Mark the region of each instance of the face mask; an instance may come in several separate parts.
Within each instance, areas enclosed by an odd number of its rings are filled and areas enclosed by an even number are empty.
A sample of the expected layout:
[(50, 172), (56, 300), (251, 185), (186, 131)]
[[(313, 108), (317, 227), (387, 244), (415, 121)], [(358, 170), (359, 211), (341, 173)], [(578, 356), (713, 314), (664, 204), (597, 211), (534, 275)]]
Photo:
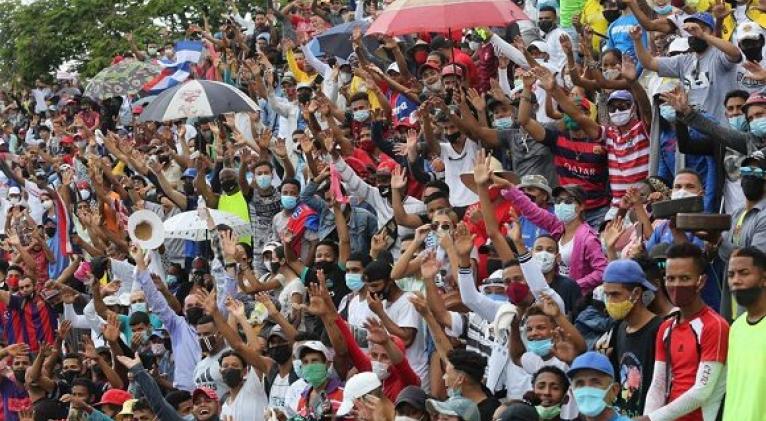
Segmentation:
[(544, 407), (539, 405), (535, 407), (539, 415), (542, 420), (547, 420), (555, 418), (560, 415), (561, 409), (561, 405), (556, 405), (548, 407)]
[(372, 371), (378, 378), (381, 382), (386, 380), (390, 375), (389, 369), (389, 365), (378, 361), (372, 361), (371, 366), (372, 364)]
[(327, 275), (334, 271), (338, 266), (334, 262), (322, 261), (319, 261), (315, 262), (314, 267), (317, 270), (323, 270), (325, 275)]
[(568, 223), (572, 221), (577, 218), (576, 204), (559, 203), (554, 205), (554, 212), (556, 217), (564, 223)]
[(579, 123), (570, 116), (566, 114), (563, 118), (563, 122), (566, 129), (570, 131), (575, 131), (580, 129)]
[(193, 184), (190, 184), (184, 183), (183, 188), (184, 193), (187, 195), (194, 195), (195, 191)]
[(267, 351), (268, 356), (272, 358), (276, 362), (281, 365), (288, 361), (290, 359), (292, 348), (288, 345), (280, 345), (278, 346), (270, 347)]
[(440, 79), (437, 81), (431, 84), (426, 85), (429, 91), (434, 92), (441, 92), (443, 89), (443, 85)]
[(362, 278), (362, 274), (358, 273), (346, 273), (345, 278), (346, 285), (350, 290), (355, 292), (360, 290), (364, 285)]
[(540, 265), (542, 272), (547, 274), (553, 270), (555, 262), (555, 254), (545, 251), (534, 252), (533, 259)]
[(69, 370), (67, 371), (63, 371), (61, 374), (62, 379), (66, 381), (67, 383), (71, 384), (73, 380), (77, 377), (79, 373), (77, 371)]
[(382, 197), (387, 198), (389, 198), (391, 194), (391, 190), (390, 186), (381, 186), (377, 188)]
[(496, 118), (493, 123), (495, 127), (496, 128), (500, 130), (509, 129), (513, 126), (514, 122), (512, 117), (508, 116), (509, 117)]
[(255, 178), (256, 183), (259, 188), (263, 190), (267, 189), (271, 186), (272, 180), (272, 176), (270, 175), (257, 175)]
[(343, 85), (347, 84), (352, 81), (353, 75), (353, 74), (346, 72), (341, 72), (339, 76), (339, 79)]
[(266, 266), (270, 273), (275, 274), (279, 272), (281, 266), (280, 262), (270, 261), (268, 261), (263, 263), (266, 265)]
[(469, 48), (471, 51), (475, 51), (480, 47), (480, 43), (471, 41), (471, 42), (468, 43)]
[(353, 119), (358, 122), (362, 122), (366, 121), (369, 117), (370, 115), (370, 111), (368, 110), (358, 110), (353, 112)]
[(632, 107), (631, 109), (622, 111), (612, 112), (609, 113), (610, 121), (616, 126), (620, 127), (625, 125), (630, 122), (632, 114)]
[(49, 199), (47, 199), (42, 202), (42, 205), (45, 210), (50, 210), (53, 206), (53, 201)]
[(621, 11), (612, 9), (610, 10), (604, 10), (603, 13), (604, 18), (610, 23), (611, 23), (618, 19), (621, 15)]
[(224, 181), (221, 181), (221, 186), (224, 192), (228, 194), (234, 194), (238, 186), (238, 184), (236, 180), (232, 180), (228, 179)]
[(753, 61), (757, 63), (762, 60), (762, 46), (757, 46), (755, 47), (745, 48), (741, 48), (742, 52), (749, 61)]
[(91, 195), (90, 191), (86, 189), (81, 189), (83, 190), (79, 190), (80, 198), (83, 200), (89, 200), (91, 196)]
[(539, 27), (543, 32), (548, 33), (555, 28), (555, 23), (552, 21), (540, 21), (538, 24)]
[(663, 16), (668, 15), (672, 12), (672, 4), (668, 4), (664, 6), (656, 6), (654, 7), (654, 11), (659, 15)]
[(46, 227), (44, 230), (45, 232), (48, 237), (52, 237), (54, 236), (56, 232), (56, 228), (54, 227)]
[(696, 286), (666, 286), (668, 297), (672, 304), (678, 307), (686, 307), (693, 303), (697, 295), (698, 295)]
[(753, 134), (757, 136), (762, 137), (766, 136), (766, 117), (761, 117), (763, 118), (758, 118), (751, 121), (749, 125), (750, 130)]
[(199, 338), (199, 342), (203, 353), (212, 354), (215, 348), (215, 337), (212, 335), (208, 336), (203, 336)]
[(312, 387), (317, 388), (325, 382), (327, 378), (327, 366), (323, 363), (312, 363), (301, 367), (301, 375), (304, 380), (309, 383)]
[(461, 137), (461, 133), (460, 131), (449, 134), (445, 134), (445, 137), (448, 142), (452, 144), (452, 143), (456, 143), (460, 138)]
[(610, 317), (614, 320), (622, 320), (626, 317), (633, 307), (634, 303), (629, 299), (624, 301), (616, 303), (606, 301), (606, 310)]
[(730, 117), (728, 119), (729, 122), (731, 127), (737, 130), (744, 131), (746, 122), (746, 120), (745, 116), (741, 114), (736, 116)]
[(155, 356), (159, 356), (165, 353), (165, 349), (164, 344), (160, 343), (159, 344), (155, 343), (154, 343), (150, 345), (150, 347), (152, 352)]
[(303, 104), (310, 102), (312, 96), (311, 92), (302, 92), (297, 95), (297, 97), (298, 101)]
[(413, 56), (415, 60), (415, 62), (419, 65), (421, 65), (425, 63), (428, 57), (428, 52), (426, 51), (421, 50), (414, 53)]
[(553, 342), (551, 338), (539, 340), (526, 340), (526, 346), (527, 350), (541, 357), (544, 357), (550, 354), (551, 350), (553, 347)]
[(486, 294), (487, 297), (494, 301), (499, 302), (506, 302), (509, 300), (508, 299), (507, 295), (499, 294)]
[(741, 185), (742, 191), (747, 200), (754, 202), (759, 201), (763, 197), (764, 193), (764, 185), (766, 182), (764, 179), (758, 177), (750, 176), (743, 176), (741, 179)]
[(131, 313), (140, 312), (148, 313), (147, 312), (147, 304), (145, 303), (132, 303), (130, 307)]
[(225, 369), (221, 371), (221, 375), (224, 382), (229, 388), (236, 388), (242, 381), (242, 369), (231, 368), (229, 369)]
[(148, 50), (147, 48), (147, 53), (151, 56), (156, 56), (157, 52), (157, 49), (155, 48), (149, 48)]
[(659, 107), (660, 114), (663, 119), (670, 123), (674, 123), (676, 120), (676, 111), (673, 107), (669, 105), (664, 104)]
[(573, 389), (573, 393), (579, 412), (588, 417), (594, 417), (602, 413), (606, 407), (607, 404), (605, 400), (608, 389), (602, 389), (586, 386)]
[(528, 296), (530, 291), (528, 286), (526, 283), (516, 282), (511, 282), (506, 289), (506, 294), (510, 300), (513, 304), (517, 305), (523, 302)]
[(739, 305), (743, 307), (747, 307), (751, 306), (756, 303), (763, 291), (763, 287), (759, 286), (748, 288), (733, 291), (734, 298)]
[(693, 36), (688, 36), (688, 42), (690, 50), (697, 53), (702, 53), (706, 51), (708, 47), (708, 42), (700, 38)]
[(698, 195), (685, 189), (680, 189), (678, 190), (673, 190), (671, 194), (671, 198), (672, 200), (697, 196)]
[(178, 277), (175, 275), (166, 275), (166, 279), (165, 281), (167, 286), (171, 286), (175, 285), (178, 281)]
[(189, 324), (195, 327), (198, 321), (203, 315), (203, 309), (198, 307), (192, 307), (186, 310), (186, 318)]
[(619, 77), (621, 73), (620, 70), (616, 69), (607, 69), (602, 72), (605, 79), (608, 80), (615, 80)]
[(296, 196), (287, 196), (283, 195), (280, 199), (281, 204), (284, 209), (290, 210), (294, 209), (297, 205), (298, 199)]

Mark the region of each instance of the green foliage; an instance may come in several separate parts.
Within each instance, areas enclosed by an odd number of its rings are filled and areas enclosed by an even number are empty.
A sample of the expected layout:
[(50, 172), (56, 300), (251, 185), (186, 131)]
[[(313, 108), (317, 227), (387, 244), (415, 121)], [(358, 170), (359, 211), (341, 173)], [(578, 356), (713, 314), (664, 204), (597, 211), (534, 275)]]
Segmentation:
[[(38, 0), (23, 5), (21, 0), (0, 0), (0, 81), (15, 86), (30, 86), (36, 78), (49, 78), (61, 64), (74, 61), (83, 79), (91, 76), (110, 64), (114, 56), (131, 50), (126, 35), (132, 32), (139, 48), (145, 49), (147, 43), (153, 42), (159, 44), (184, 38), (185, 29), (192, 23), (202, 25), (204, 15), (210, 19), (211, 31), (216, 32), (222, 14), (229, 8), (223, 0)], [(236, 1), (243, 14), (253, 6), (254, 2)]]

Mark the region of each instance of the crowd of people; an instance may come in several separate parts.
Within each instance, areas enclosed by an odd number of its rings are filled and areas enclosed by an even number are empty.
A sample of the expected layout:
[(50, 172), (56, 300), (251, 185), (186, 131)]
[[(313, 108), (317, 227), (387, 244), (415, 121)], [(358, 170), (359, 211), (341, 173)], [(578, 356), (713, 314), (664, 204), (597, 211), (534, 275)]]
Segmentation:
[[(391, 2), (297, 1), (229, 13), (219, 27), (190, 25), (184, 37), (203, 41), (204, 49), (189, 78), (221, 81), (240, 89), (258, 103), (260, 110), (162, 122), (140, 122), (141, 94), (106, 99), (83, 96), (81, 82), (40, 79), (32, 89), (0, 93), (0, 358), (1, 420), (151, 421), (186, 420), (532, 421), (536, 420), (761, 421), (766, 415), (766, 223), (766, 68), (766, 2), (757, 0), (513, 0), (530, 17), (501, 28), (479, 27), (401, 35), (365, 35), (363, 31)], [(148, 247), (136, 230), (131, 218), (148, 211), (164, 222), (184, 212), (197, 212), (205, 241), (166, 237), (158, 247)], [(173, 62), (175, 40), (129, 38), (132, 47), (114, 61)], [(331, 27), (360, 20), (349, 36), (350, 56), (327, 55), (311, 41)], [(704, 226), (685, 229), (680, 216), (659, 210), (694, 201)], [(218, 210), (244, 222), (248, 235), (212, 218)]]

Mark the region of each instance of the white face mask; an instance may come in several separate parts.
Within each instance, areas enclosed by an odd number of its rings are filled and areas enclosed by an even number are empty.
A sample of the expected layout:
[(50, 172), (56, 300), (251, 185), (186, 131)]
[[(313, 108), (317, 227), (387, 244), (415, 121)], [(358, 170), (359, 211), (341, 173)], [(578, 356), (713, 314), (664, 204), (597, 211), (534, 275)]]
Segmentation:
[(622, 73), (617, 69), (607, 69), (602, 72), (605, 79), (608, 80), (616, 80), (619, 76)]
[(543, 273), (547, 274), (553, 269), (556, 259), (554, 254), (546, 251), (539, 251), (534, 253), (533, 258), (540, 266)]
[(609, 114), (610, 120), (614, 125), (619, 127), (623, 126), (631, 121), (632, 109), (633, 108), (623, 111), (610, 112)]
[(53, 201), (49, 199), (47, 199), (42, 202), (42, 205), (45, 210), (50, 210), (53, 206)]
[(377, 376), (380, 381), (385, 381), (390, 375), (389, 368), (388, 364), (377, 361), (372, 361), (371, 366), (372, 364), (372, 372)]
[(438, 81), (428, 85), (427, 86), (428, 89), (433, 92), (438, 92), (442, 91), (443, 87), (442, 82), (443, 81), (439, 80)]
[(671, 194), (671, 199), (676, 200), (674, 199), (678, 199), (692, 197), (698, 196), (698, 194), (689, 191), (685, 189), (681, 189), (677, 190), (673, 190)]
[(348, 83), (352, 80), (353, 76), (351, 73), (345, 72), (341, 72), (339, 76), (339, 79), (342, 84), (346, 84)]

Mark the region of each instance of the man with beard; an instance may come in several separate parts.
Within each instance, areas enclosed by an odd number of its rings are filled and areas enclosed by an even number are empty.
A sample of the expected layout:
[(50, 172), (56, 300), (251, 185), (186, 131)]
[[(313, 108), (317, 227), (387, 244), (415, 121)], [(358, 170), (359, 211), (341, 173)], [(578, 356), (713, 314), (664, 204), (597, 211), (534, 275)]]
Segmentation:
[(53, 344), (55, 340), (58, 315), (55, 309), (36, 292), (34, 282), (31, 277), (26, 276), (19, 280), (19, 291), (16, 295), (6, 291), (0, 291), (0, 302), (7, 307), (7, 315), (4, 319), (3, 331), (5, 336), (5, 343), (12, 344), (23, 342), (29, 345), (30, 351), (37, 352), (40, 348), (41, 343)]
[(0, 393), (2, 397), (3, 419), (7, 421), (19, 421), (18, 410), (28, 407), (30, 403), (28, 394), (24, 386), (26, 370), (31, 366), (30, 356), (27, 352), (27, 345), (22, 343), (17, 343), (9, 346), (0, 350), (0, 359), (5, 360), (8, 356), (12, 357), (11, 364), (11, 368), (13, 372), (13, 376), (0, 376)]

